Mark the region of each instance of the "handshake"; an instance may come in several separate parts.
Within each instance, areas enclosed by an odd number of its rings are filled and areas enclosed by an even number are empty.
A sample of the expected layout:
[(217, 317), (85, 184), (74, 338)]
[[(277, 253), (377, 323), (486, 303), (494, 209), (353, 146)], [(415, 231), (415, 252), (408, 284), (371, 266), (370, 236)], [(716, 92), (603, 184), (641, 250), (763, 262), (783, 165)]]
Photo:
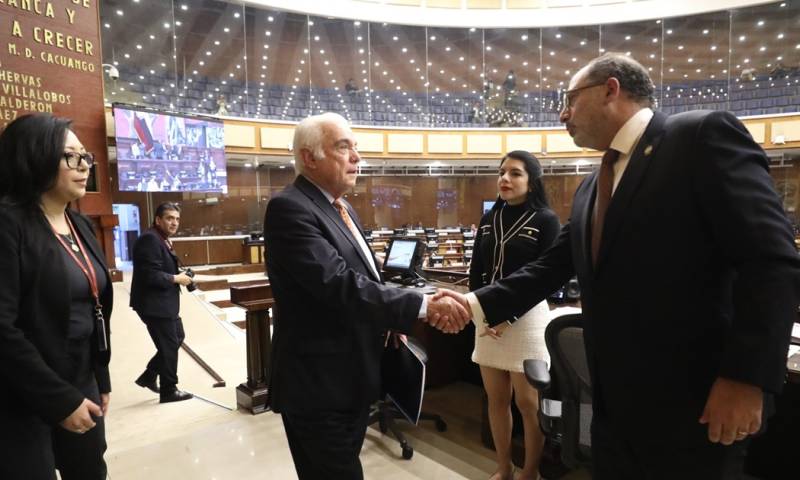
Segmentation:
[(471, 319), (473, 315), (465, 296), (454, 291), (443, 289), (439, 289), (435, 295), (428, 298), (426, 316), (423, 320), (431, 326), (445, 333), (459, 333)]

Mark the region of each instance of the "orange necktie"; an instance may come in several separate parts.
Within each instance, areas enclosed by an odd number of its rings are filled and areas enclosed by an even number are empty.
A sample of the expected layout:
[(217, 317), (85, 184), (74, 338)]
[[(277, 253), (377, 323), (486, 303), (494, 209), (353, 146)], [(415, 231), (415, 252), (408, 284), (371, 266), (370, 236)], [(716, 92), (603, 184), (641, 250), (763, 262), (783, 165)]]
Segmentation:
[(333, 206), (339, 213), (343, 220), (345, 224), (353, 235), (356, 240), (361, 236), (361, 233), (352, 220), (347, 209), (343, 203), (338, 199), (333, 202)]
[(593, 265), (596, 266), (605, 218), (606, 213), (611, 200), (613, 187), (614, 177), (613, 165), (619, 158), (620, 152), (609, 148), (602, 157), (598, 178), (597, 191), (597, 196), (595, 204), (595, 210), (592, 225), (592, 237), (591, 248)]

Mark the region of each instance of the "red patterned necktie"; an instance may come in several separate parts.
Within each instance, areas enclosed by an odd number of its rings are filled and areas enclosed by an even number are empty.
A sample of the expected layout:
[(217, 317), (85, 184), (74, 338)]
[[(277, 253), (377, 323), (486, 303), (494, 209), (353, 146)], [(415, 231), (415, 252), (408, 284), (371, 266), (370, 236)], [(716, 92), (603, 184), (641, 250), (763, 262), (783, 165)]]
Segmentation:
[(358, 239), (361, 235), (360, 231), (355, 225), (351, 218), (347, 209), (343, 203), (337, 198), (332, 204), (338, 212), (342, 218), (345, 224), (353, 235), (355, 239)]
[(620, 152), (610, 149), (605, 152), (602, 158), (598, 179), (597, 188), (597, 195), (592, 225), (592, 237), (591, 248), (593, 265), (596, 266), (605, 218), (606, 213), (611, 200), (614, 180), (614, 174), (613, 165), (619, 158)]

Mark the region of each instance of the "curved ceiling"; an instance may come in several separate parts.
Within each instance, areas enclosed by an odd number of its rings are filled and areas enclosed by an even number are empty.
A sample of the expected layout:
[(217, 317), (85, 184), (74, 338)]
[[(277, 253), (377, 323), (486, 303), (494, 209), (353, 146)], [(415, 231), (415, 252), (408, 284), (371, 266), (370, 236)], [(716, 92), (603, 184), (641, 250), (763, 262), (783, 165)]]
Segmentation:
[(243, 0), (245, 4), (326, 17), (422, 26), (498, 28), (571, 26), (616, 23), (682, 16), (763, 4), (774, 0), (543, 0), (303, 0)]

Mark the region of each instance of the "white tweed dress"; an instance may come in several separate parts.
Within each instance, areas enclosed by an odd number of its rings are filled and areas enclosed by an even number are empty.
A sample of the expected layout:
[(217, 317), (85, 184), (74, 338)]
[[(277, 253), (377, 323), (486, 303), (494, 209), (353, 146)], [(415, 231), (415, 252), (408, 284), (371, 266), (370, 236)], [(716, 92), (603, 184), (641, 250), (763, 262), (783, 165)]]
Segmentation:
[(550, 366), (550, 357), (545, 345), (544, 334), (545, 329), (551, 318), (549, 308), (546, 301), (542, 301), (516, 320), (511, 326), (504, 331), (502, 336), (496, 339), (489, 336), (479, 337), (486, 327), (482, 324), (476, 324), (475, 335), (475, 347), (471, 357), (472, 361), (480, 365), (515, 372), (523, 372), (523, 360), (530, 358), (544, 360)]

